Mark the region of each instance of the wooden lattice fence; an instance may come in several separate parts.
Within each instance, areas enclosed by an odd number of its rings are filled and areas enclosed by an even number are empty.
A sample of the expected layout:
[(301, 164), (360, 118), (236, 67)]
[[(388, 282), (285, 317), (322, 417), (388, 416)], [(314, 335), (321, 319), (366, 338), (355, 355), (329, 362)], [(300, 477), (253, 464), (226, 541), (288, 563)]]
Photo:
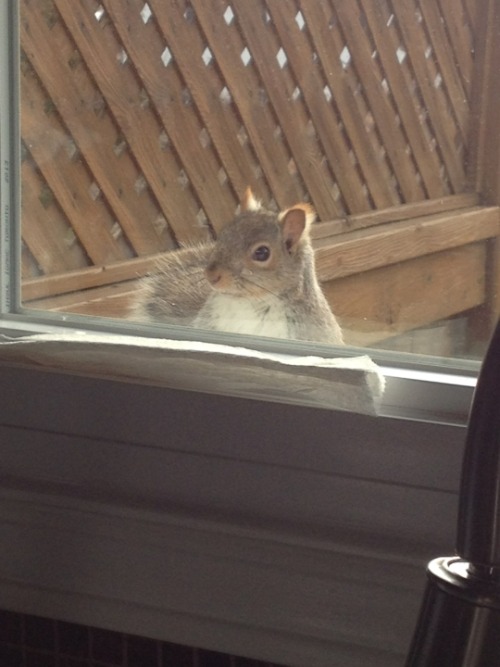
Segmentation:
[[(476, 108), (477, 54), (491, 0), (58, 0), (21, 0), (23, 188), (23, 299), (42, 307), (114, 314), (109, 297), (130, 291), (126, 283), (149, 271), (158, 253), (211, 236), (232, 216), (247, 185), (272, 206), (284, 207), (301, 200), (312, 201), (322, 222), (314, 229), (322, 280), (357, 279), (359, 273), (444, 251), (457, 276), (483, 265), (481, 276), (462, 298), (461, 306), (446, 304), (394, 326), (394, 332), (480, 305), (485, 301), (486, 246), (477, 243), (498, 235), (498, 211), (480, 206), (474, 174), (476, 133), (470, 123), (481, 112)], [(394, 312), (363, 315), (363, 304), (350, 311), (342, 305), (356, 285), (327, 284), (335, 304), (345, 315), (394, 324)], [(416, 244), (415, 219), (427, 223)], [(92, 299), (104, 307), (88, 307)]]

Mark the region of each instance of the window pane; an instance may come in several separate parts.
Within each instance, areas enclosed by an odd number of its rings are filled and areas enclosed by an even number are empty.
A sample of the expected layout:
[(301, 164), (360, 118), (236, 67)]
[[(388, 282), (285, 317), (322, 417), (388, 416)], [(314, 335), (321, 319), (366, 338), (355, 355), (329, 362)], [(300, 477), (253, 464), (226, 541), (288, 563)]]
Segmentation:
[[(339, 336), (310, 269), (305, 227), (312, 207), (318, 215), (309, 232), (315, 253), (317, 278), (348, 344), (443, 356), (479, 357), (498, 313), (498, 185), (489, 181), (500, 152), (499, 130), (488, 108), (500, 88), (492, 63), (498, 47), (492, 37), (500, 23), (499, 8), (461, 0), (389, 1), (265, 0), (85, 1), (20, 2), (22, 185), (22, 298), (25, 309), (169, 322), (240, 332), (336, 342)], [(243, 232), (231, 223), (242, 204), (247, 225)], [(178, 250), (193, 244), (202, 248), (195, 257)], [(143, 277), (157, 274), (144, 288)], [(256, 210), (258, 199), (268, 212)]]

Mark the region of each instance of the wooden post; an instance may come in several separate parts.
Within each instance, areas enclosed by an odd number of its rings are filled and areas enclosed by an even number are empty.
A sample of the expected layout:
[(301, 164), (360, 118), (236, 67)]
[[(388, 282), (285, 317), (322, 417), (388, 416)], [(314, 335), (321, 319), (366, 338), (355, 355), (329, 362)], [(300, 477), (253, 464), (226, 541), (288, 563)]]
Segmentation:
[[(500, 205), (500, 77), (498, 71), (500, 60), (500, 5), (497, 0), (478, 0), (476, 5), (475, 56), (475, 63), (469, 134), (468, 180), (471, 188), (478, 193), (483, 204)], [(471, 320), (470, 333), (472, 340), (481, 341), (487, 340), (500, 314), (500, 237), (488, 242), (488, 249), (486, 271), (486, 303)]]

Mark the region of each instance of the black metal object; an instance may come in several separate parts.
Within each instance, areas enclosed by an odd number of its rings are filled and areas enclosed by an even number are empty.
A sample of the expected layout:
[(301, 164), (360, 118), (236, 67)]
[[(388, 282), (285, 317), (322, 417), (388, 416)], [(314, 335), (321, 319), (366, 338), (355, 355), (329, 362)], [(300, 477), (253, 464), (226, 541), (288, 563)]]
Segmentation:
[(457, 531), (456, 557), (434, 559), (428, 566), (428, 581), (419, 618), (406, 664), (407, 667), (494, 667), (500, 664), (500, 322), (491, 340), (479, 377), (470, 415), (462, 470)]

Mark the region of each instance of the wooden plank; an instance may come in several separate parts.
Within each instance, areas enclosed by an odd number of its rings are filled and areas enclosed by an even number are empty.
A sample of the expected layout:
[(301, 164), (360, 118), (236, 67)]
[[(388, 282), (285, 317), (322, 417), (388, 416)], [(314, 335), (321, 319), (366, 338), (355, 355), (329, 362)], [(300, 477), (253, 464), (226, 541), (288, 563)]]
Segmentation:
[(55, 273), (60, 273), (87, 266), (87, 259), (81, 247), (74, 237), (51, 192), (35, 170), (33, 165), (26, 158), (21, 165), (22, 193), (22, 234), (24, 243), (36, 261), (39, 270), (46, 274)]
[(97, 266), (56, 275), (45, 276), (24, 281), (22, 287), (23, 303), (43, 298), (72, 292), (76, 292), (137, 278), (145, 275), (155, 267), (156, 263), (165, 254), (161, 253), (154, 255), (131, 259), (107, 266)]
[(498, 237), (491, 240), (488, 245), (487, 272), (488, 281), (487, 288), (487, 295), (485, 302), (487, 313), (487, 323), (483, 330), (483, 340), (488, 340), (495, 326), (500, 319), (500, 240)]
[(458, 195), (452, 195), (389, 208), (382, 210), (346, 216), (337, 220), (315, 223), (311, 229), (311, 238), (320, 240), (327, 237), (391, 222), (412, 219), (417, 223), (419, 217), (441, 212), (456, 211), (460, 215), (460, 209), (468, 208), (479, 205), (479, 196), (474, 193), (465, 193)]
[[(485, 288), (486, 244), (478, 243), (385, 267), (324, 283), (322, 287), (334, 311), (342, 323), (347, 344), (361, 346), (371, 345), (392, 336), (421, 327), (479, 306), (484, 300)], [(39, 300), (28, 304), (29, 308), (117, 318), (127, 318), (138, 286), (135, 280), (118, 284)]]
[(372, 56), (373, 52), (367, 34), (363, 28), (360, 19), (358, 6), (350, 0), (338, 0), (335, 4), (336, 14), (344, 35), (348, 49), (352, 57), (352, 65), (356, 70), (361, 86), (362, 91), (368, 100), (369, 106), (378, 130), (380, 134), (395, 177), (404, 196), (404, 201), (408, 202), (420, 200), (426, 196), (421, 185), (416, 178), (415, 167), (406, 149), (407, 141), (397, 120), (397, 115), (389, 96), (384, 90), (382, 83), (383, 77), (377, 62)]
[(159, 233), (152, 224), (137, 225), (138, 220), (150, 222), (157, 219), (159, 210), (146, 189), (138, 194), (133, 187), (141, 175), (127, 150), (118, 155), (112, 149), (122, 138), (113, 120), (102, 106), (102, 96), (89, 76), (86, 68), (82, 66), (77, 53), (51, 3), (53, 20), (47, 20), (47, 3), (25, 0), (20, 23), (21, 42), (33, 68), (41, 79), (54, 105), (71, 134), (76, 145), (91, 171), (94, 179), (135, 251), (139, 254), (158, 251), (160, 247), (168, 247), (168, 231), (164, 234)]
[(391, 337), (375, 343), (374, 347), (379, 350), (388, 350), (392, 352), (430, 356), (444, 358), (474, 358), (474, 354), (467, 345), (467, 323), (468, 313), (464, 312), (448, 318), (429, 323), (417, 328)]
[(316, 245), (316, 263), (318, 272), (323, 281), (362, 272), (370, 269), (393, 264), (416, 257), (498, 236), (500, 232), (500, 209), (496, 207), (478, 207), (462, 211), (458, 216), (456, 212), (432, 215), (418, 220), (405, 221), (379, 226), (375, 232), (369, 229), (351, 232), (336, 240), (324, 239), (318, 241)]
[(466, 10), (462, 3), (455, 0), (438, 0), (438, 5), (444, 21), (444, 26), (451, 44), (454, 58), (462, 83), (467, 98), (470, 103), (474, 60), (474, 44), (473, 25), (467, 14)]
[(498, 64), (500, 60), (500, 8), (496, 0), (482, 0), (483, 15), (481, 14), (478, 29), (476, 64), (474, 75), (473, 104), (471, 114), (471, 130), (469, 142), (471, 147), (471, 155), (468, 178), (485, 202), (496, 204), (500, 203), (500, 124), (498, 118), (498, 110), (500, 106), (500, 78), (498, 74)]
[[(56, 5), (79, 50), (83, 57), (120, 130), (121, 139), (129, 146), (139, 167), (139, 177), (145, 179), (147, 186), (141, 193), (142, 198), (151, 189), (178, 242), (207, 239), (208, 231), (195, 223), (199, 206), (194, 200), (186, 195), (185, 188), (180, 181), (180, 168), (174, 156), (168, 151), (162, 150), (160, 137), (163, 129), (144, 94), (144, 90), (127, 61), (122, 66), (117, 58), (124, 46), (116, 39), (114, 29), (104, 21), (102, 25), (97, 22), (87, 3), (83, 2), (68, 3), (56, 0)], [(128, 233), (133, 233), (133, 238), (150, 237), (154, 231), (154, 218), (150, 218), (145, 210), (138, 213)], [(174, 245), (165, 242), (168, 235), (163, 234), (163, 242), (157, 237), (154, 245), (148, 245), (149, 252), (156, 252)], [(147, 40), (141, 41), (145, 59), (149, 45)], [(157, 60), (161, 66), (161, 50)]]
[(129, 315), (135, 293), (138, 287), (137, 281), (130, 281), (124, 283), (91, 289), (48, 298), (29, 303), (26, 307), (38, 310), (62, 312), (111, 318), (126, 319)]
[[(279, 37), (287, 59), (287, 66), (292, 67), (294, 79), (300, 90), (300, 95), (307, 108), (307, 113), (314, 126), (326, 158), (337, 181), (341, 186), (342, 193), (350, 211), (365, 210), (371, 206), (366, 194), (357, 166), (349, 156), (350, 148), (356, 140), (356, 135), (349, 135), (349, 142), (340, 126), (331, 101), (324, 96), (325, 83), (318, 66), (314, 61), (317, 46), (311, 43), (306, 32), (301, 30), (289, 5), (278, 0), (267, 0), (267, 7), (273, 26)], [(388, 185), (384, 189), (386, 195), (383, 199), (383, 206), (400, 202), (397, 192)], [(349, 188), (346, 188), (343, 178), (349, 180)], [(367, 129), (363, 126), (363, 137), (367, 136)], [(360, 161), (358, 154), (354, 153), (356, 161)], [(332, 94), (337, 95), (335, 87)], [(375, 159), (372, 167), (377, 166)], [(290, 132), (297, 131), (290, 127)], [(336, 100), (336, 107), (340, 103)], [(375, 157), (372, 150), (371, 157)]]
[(21, 270), (22, 280), (27, 279), (34, 278), (40, 276), (41, 272), (39, 266), (29, 249), (24, 242), (21, 245)]
[[(249, 141), (240, 141), (238, 137), (241, 127), (241, 121), (228, 89), (224, 92), (226, 83), (221, 75), (208, 42), (197, 21), (187, 20), (185, 16), (186, 12), (181, 4), (172, 5), (152, 0), (149, 5), (158, 28), (190, 92), (208, 135), (206, 142), (213, 146), (227, 175), (231, 188), (241, 197), (248, 185), (259, 196), (268, 201), (272, 198), (265, 179), (260, 175), (258, 160)], [(205, 64), (202, 55), (208, 47), (213, 59)], [(115, 16), (117, 3), (108, 2), (109, 11)], [(138, 16), (144, 0), (137, 0), (134, 4)]]
[[(343, 65), (340, 56), (344, 47), (337, 25), (331, 22), (327, 3), (319, 2), (314, 3), (305, 1), (300, 3), (300, 10), (304, 17), (306, 30), (311, 36), (314, 48), (322, 68), (326, 84), (333, 95), (332, 100), (338, 111), (339, 117), (344, 127), (370, 196), (376, 208), (385, 208), (401, 201), (392, 178), (376, 133), (367, 121), (369, 111), (362, 96), (356, 93), (356, 83)], [(297, 75), (298, 81), (308, 82), (310, 67), (309, 62), (302, 62), (303, 76)]]
[(442, 112), (446, 110), (446, 101), (443, 97), (443, 91), (435, 86), (431, 76), (429, 59), (425, 57), (428, 45), (424, 31), (418, 26), (417, 21), (418, 12), (413, 0), (408, 0), (404, 2), (392, 3), (393, 11), (397, 19), (404, 41), (405, 48), (409, 58), (434, 131), (438, 142), (438, 146), (448, 173), (454, 192), (462, 192), (464, 183), (464, 173), (463, 166), (457, 156), (454, 124), (450, 115)]
[[(204, 128), (192, 103), (186, 96), (186, 85), (177, 72), (176, 64), (172, 62), (166, 69), (162, 62), (162, 54), (165, 48), (165, 42), (152, 20), (145, 24), (139, 15), (144, 3), (131, 0), (118, 3), (104, 0), (103, 5), (108, 13), (128, 55), (133, 62), (141, 83), (160, 119), (169, 139), (176, 151), (183, 170), (214, 229), (233, 217), (238, 202), (231, 190), (218, 179), (221, 163), (210, 147), (204, 148), (199, 138)], [(144, 142), (145, 120), (139, 106), (127, 113), (131, 113), (127, 135), (136, 155), (140, 156), (141, 164), (146, 165), (150, 158), (148, 149), (144, 152)], [(101, 89), (106, 91), (106, 97), (119, 107), (127, 104), (128, 91), (117, 91), (110, 86), (105, 72), (100, 72), (96, 66), (100, 59), (90, 62)], [(70, 8), (67, 2), (60, 2), (66, 7), (65, 14), (70, 14), (72, 30), (76, 31), (79, 22), (83, 20), (83, 13)], [(95, 41), (87, 46), (92, 50), (102, 51), (104, 57), (109, 57), (107, 42), (97, 35)], [(179, 226), (183, 222), (174, 207), (172, 216)], [(165, 178), (161, 172), (155, 177), (153, 167), (151, 177), (155, 182), (158, 177)], [(80, 42), (80, 48), (84, 49), (89, 39)], [(165, 181), (160, 191), (165, 198)], [(178, 170), (174, 181), (180, 179)]]
[[(330, 193), (331, 184), (330, 179), (323, 167), (323, 158), (316, 137), (303, 129), (307, 127), (307, 119), (299, 97), (292, 107), (289, 100), (293, 99), (294, 83), (287, 86), (276, 57), (279, 49), (274, 50), (271, 39), (262, 39), (263, 30), (270, 34), (264, 22), (265, 12), (263, 6), (257, 11), (254, 3), (249, 3), (245, 0), (233, 0), (232, 5), (249, 50), (253, 57), (267, 95), (273, 107), (291, 150), (295, 162), (316, 209), (322, 217), (335, 215), (337, 207)], [(359, 191), (352, 179), (352, 165), (347, 161), (345, 153), (338, 154), (338, 165), (335, 174), (341, 193), (346, 200), (356, 200)], [(217, 0), (214, 4), (220, 8), (227, 6), (224, 0)]]
[[(471, 152), (468, 178), (474, 185), (484, 202), (499, 204), (500, 200), (500, 125), (497, 112), (500, 107), (500, 83), (498, 75), (498, 63), (500, 59), (500, 8), (496, 0), (478, 0), (476, 35), (477, 50), (474, 74), (470, 140)], [(487, 341), (500, 315), (500, 238), (489, 243), (488, 252), (488, 288), (486, 302), (470, 321), (470, 334), (473, 341), (483, 343)]]
[(486, 243), (478, 243), (421, 257), (395, 265), (380, 268), (324, 283), (322, 287), (343, 328), (347, 344), (363, 346), (372, 344), (391, 336), (444, 319), (479, 306), (484, 302), (486, 286)]
[(419, 6), (424, 20), (427, 25), (427, 32), (443, 83), (451, 104), (452, 109), (462, 136), (462, 141), (466, 140), (466, 135), (469, 109), (467, 99), (467, 93), (463, 86), (455, 63), (453, 59), (453, 54), (448, 34), (442, 21), (438, 3), (422, 2)]
[(469, 22), (472, 27), (473, 33), (477, 36), (479, 33), (478, 28), (480, 21), (480, 17), (483, 12), (485, 8), (485, 1), (488, 2), (488, 0), (462, 0), (463, 9), (465, 10), (468, 17)]
[[(114, 237), (112, 232), (115, 221), (109, 208), (101, 197), (92, 196), (92, 175), (80, 158), (71, 137), (31, 67), (25, 62), (22, 69), (21, 82), (21, 130), (22, 138), (50, 190), (50, 195), (61, 209), (77, 240), (85, 250), (91, 262), (97, 264), (117, 261), (132, 254), (127, 242), (122, 236)], [(26, 199), (27, 191), (23, 189), (23, 212), (22, 233), (30, 246), (27, 235), (35, 232), (29, 220), (38, 219), (40, 212), (35, 201)], [(57, 256), (58, 246), (67, 236), (68, 229), (62, 230), (59, 226), (60, 242), (52, 232), (53, 253)], [(88, 264), (88, 260), (80, 261), (73, 265), (67, 263), (71, 257), (70, 247), (66, 247), (67, 253), (64, 268), (69, 269)], [(43, 269), (47, 273), (63, 271), (63, 266), (54, 265), (51, 269)], [(76, 153), (73, 157), (70, 150)]]
[(448, 193), (449, 189), (443, 176), (439, 157), (424, 119), (425, 115), (414, 93), (411, 93), (413, 74), (409, 68), (406, 59), (400, 62), (403, 57), (402, 53), (398, 56), (398, 51), (401, 47), (399, 36), (396, 31), (395, 22), (390, 20), (391, 15), (389, 10), (385, 11), (382, 3), (375, 3), (371, 0), (360, 0), (361, 6), (372, 36), (383, 69), (400, 119), (428, 197), (436, 198)]
[[(242, 126), (258, 158), (260, 165), (275, 199), (282, 208), (292, 201), (299, 201), (304, 198), (305, 190), (300, 178), (290, 173), (289, 166), (291, 156), (285, 141), (277, 131), (278, 122), (262, 92), (262, 87), (252, 62), (243, 63), (241, 56), (244, 51), (245, 45), (234, 19), (229, 26), (222, 18), (226, 5), (216, 0), (194, 0), (191, 4), (197, 19), (207, 40), (237, 110), (242, 120)], [(336, 207), (334, 214), (343, 212), (342, 207)]]
[(496, 325), (500, 319), (500, 243), (498, 238), (489, 240), (487, 247), (486, 265), (485, 272), (487, 277), (486, 294), (482, 307), (476, 309), (468, 320), (468, 333), (471, 345), (479, 348), (479, 356), (482, 356)]
[[(92, 267), (59, 275), (37, 278), (23, 281), (23, 300), (27, 302), (46, 297), (100, 286), (137, 278), (145, 275), (154, 268), (157, 262), (164, 254), (160, 254), (147, 257), (134, 259), (102, 267)], [(390, 229), (396, 229), (398, 234), (402, 233), (399, 225), (389, 221), (394, 220), (407, 222), (410, 227), (419, 227), (422, 221), (426, 222), (441, 218), (447, 226), (452, 219), (459, 227), (462, 211), (453, 208), (454, 204), (476, 201), (474, 194), (466, 199), (466, 196), (451, 197), (442, 201), (441, 206), (446, 206), (447, 215), (443, 215), (443, 211), (438, 202), (423, 202), (418, 205), (409, 205), (387, 210), (385, 220), (379, 219), (379, 225), (386, 224), (381, 238), (386, 239)], [(376, 246), (377, 230), (367, 229), (364, 233), (352, 232), (326, 237), (321, 235), (313, 241), (318, 255), (327, 253), (326, 262), (318, 261), (318, 268), (320, 280), (329, 280), (331, 267), (328, 261), (328, 253), (348, 243), (349, 253), (356, 254), (356, 242), (363, 251), (367, 243)], [(487, 209), (487, 219), (494, 217), (491, 209)], [(419, 217), (411, 217), (411, 211), (422, 213)], [(359, 267), (360, 272), (365, 270), (363, 261)], [(347, 267), (347, 274), (352, 273), (351, 269)], [(406, 226), (403, 232), (408, 235)], [(439, 215), (430, 216), (438, 211)], [(338, 275), (343, 275), (341, 269)], [(353, 238), (357, 235), (353, 245)], [(314, 230), (317, 225), (312, 225)], [(451, 242), (456, 244), (456, 239)], [(476, 211), (482, 209), (470, 209)], [(333, 223), (323, 223), (329, 225)]]

